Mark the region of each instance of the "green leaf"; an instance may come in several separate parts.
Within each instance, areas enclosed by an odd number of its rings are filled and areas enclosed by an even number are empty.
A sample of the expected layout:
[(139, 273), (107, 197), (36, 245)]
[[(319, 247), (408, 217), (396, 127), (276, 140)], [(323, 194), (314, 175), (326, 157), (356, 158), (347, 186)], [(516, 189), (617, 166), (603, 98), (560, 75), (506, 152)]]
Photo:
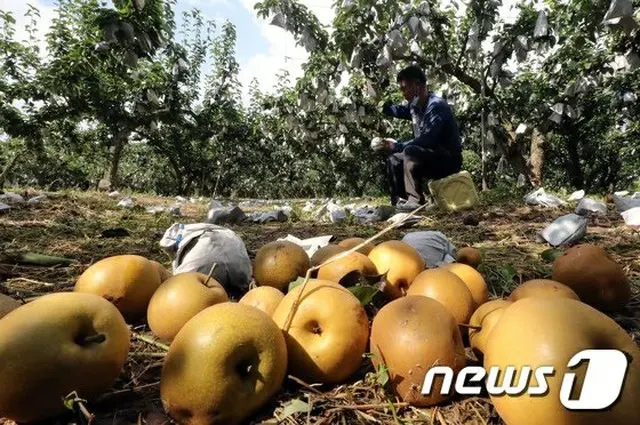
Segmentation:
[(380, 292), (379, 289), (373, 286), (361, 285), (357, 286), (346, 288), (356, 296), (363, 306), (369, 304), (373, 299), (378, 292)]
[(294, 399), (285, 405), (282, 416), (283, 420), (290, 416), (294, 415), (298, 413), (306, 413), (310, 412), (310, 405), (307, 403), (299, 399)]
[(288, 291), (290, 291), (292, 290), (303, 283), (304, 283), (305, 279), (305, 277), (298, 277), (295, 281), (291, 282), (288, 287)]
[(381, 363), (378, 365), (377, 372), (377, 383), (382, 386), (385, 386), (389, 380), (389, 376), (387, 368), (385, 364)]
[(563, 251), (555, 249), (551, 248), (546, 250), (541, 253), (541, 256), (545, 261), (550, 262), (554, 262), (557, 258), (559, 256), (563, 253), (561, 252)]

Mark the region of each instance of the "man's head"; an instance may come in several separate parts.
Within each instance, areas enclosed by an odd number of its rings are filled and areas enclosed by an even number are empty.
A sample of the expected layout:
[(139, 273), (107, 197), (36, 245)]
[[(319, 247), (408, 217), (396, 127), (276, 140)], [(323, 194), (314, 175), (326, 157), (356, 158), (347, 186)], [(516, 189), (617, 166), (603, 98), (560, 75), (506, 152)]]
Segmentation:
[(415, 65), (411, 65), (401, 70), (397, 76), (397, 80), (404, 97), (408, 102), (412, 102), (416, 97), (422, 100), (425, 96), (427, 92), (427, 83), (425, 74), (419, 66)]

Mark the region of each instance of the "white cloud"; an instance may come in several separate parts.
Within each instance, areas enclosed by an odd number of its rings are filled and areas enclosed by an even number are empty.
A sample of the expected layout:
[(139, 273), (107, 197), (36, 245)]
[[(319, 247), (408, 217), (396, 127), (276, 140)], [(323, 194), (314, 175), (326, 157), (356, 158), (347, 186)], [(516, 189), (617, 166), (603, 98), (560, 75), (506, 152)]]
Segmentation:
[[(253, 6), (258, 2), (254, 0), (241, 0), (243, 5), (254, 17), (254, 22), (260, 27), (260, 34), (255, 35), (264, 37), (269, 45), (267, 52), (255, 55), (241, 64), (240, 81), (243, 86), (243, 99), (246, 104), (249, 100), (249, 86), (254, 77), (258, 80), (261, 90), (268, 92), (272, 92), (277, 82), (277, 77), (281, 70), (288, 70), (291, 83), (302, 76), (302, 64), (308, 59), (309, 55), (303, 46), (296, 46), (294, 37), (284, 29), (270, 25), (270, 21), (258, 18)], [(330, 25), (336, 13), (332, 6), (334, 0), (301, 0), (305, 5), (315, 14), (323, 25)]]

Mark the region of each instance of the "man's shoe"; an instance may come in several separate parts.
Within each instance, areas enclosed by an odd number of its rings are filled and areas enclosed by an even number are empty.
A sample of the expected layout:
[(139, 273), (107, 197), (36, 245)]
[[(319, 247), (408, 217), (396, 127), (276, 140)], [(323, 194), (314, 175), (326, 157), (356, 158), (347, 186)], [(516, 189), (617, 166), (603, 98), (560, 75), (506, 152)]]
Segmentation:
[(427, 200), (424, 204), (420, 204), (414, 201), (405, 201), (403, 202), (399, 202), (396, 206), (396, 211), (399, 212), (410, 213), (417, 209), (426, 204), (426, 206), (421, 210), (422, 212), (427, 211), (431, 209), (435, 206), (433, 202)]
[(396, 211), (399, 212), (411, 212), (415, 210), (421, 206), (420, 204), (414, 201), (399, 201), (396, 206)]

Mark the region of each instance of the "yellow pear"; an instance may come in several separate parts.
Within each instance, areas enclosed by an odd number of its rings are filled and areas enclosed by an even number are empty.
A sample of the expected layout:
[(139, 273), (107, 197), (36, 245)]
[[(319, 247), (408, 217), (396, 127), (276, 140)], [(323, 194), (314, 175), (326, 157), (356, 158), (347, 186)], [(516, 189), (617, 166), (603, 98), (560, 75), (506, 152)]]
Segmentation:
[[(638, 412), (638, 398), (640, 394), (640, 349), (626, 331), (607, 315), (580, 301), (562, 297), (547, 298), (531, 297), (518, 300), (508, 307), (489, 335), (484, 358), (484, 366), (487, 371), (496, 366), (503, 377), (507, 366), (514, 366), (516, 371), (512, 380), (516, 387), (527, 365), (533, 371), (542, 366), (553, 366), (554, 375), (546, 375), (548, 390), (544, 396), (525, 394), (490, 396), (498, 413), (507, 425), (530, 425), (551, 424), (574, 425), (640, 425), (640, 416)], [(622, 358), (628, 357), (628, 367), (621, 396), (613, 405), (603, 410), (570, 410), (561, 404), (561, 388), (566, 375), (570, 373), (575, 374), (576, 386), (570, 387), (569, 399), (574, 400), (578, 398), (577, 389), (596, 394), (599, 402), (612, 394), (603, 390), (604, 381), (584, 382), (587, 368), (603, 367), (602, 363), (582, 362), (576, 368), (569, 368), (568, 363), (576, 354), (589, 349), (616, 349), (626, 353)], [(616, 377), (614, 364), (607, 364), (598, 372), (612, 379)], [(528, 381), (529, 387), (536, 387), (540, 385), (535, 373), (531, 372)]]
[(284, 294), (279, 290), (273, 287), (267, 286), (263, 286), (254, 288), (246, 293), (238, 302), (253, 306), (265, 312), (271, 317), (278, 305), (284, 297)]
[(156, 267), (150, 260), (138, 255), (119, 255), (105, 258), (88, 267), (77, 280), (74, 291), (84, 293), (89, 293), (101, 296), (114, 304), (129, 323), (136, 321), (145, 316), (149, 302), (151, 298), (160, 285), (160, 276)]
[(0, 416), (18, 422), (32, 422), (49, 419), (67, 410), (61, 400), (75, 390), (82, 399), (92, 400), (109, 390), (115, 383), (126, 361), (130, 345), (130, 333), (126, 323), (117, 308), (103, 298), (92, 294), (62, 292), (43, 296), (16, 309), (0, 320), (0, 376), (2, 380), (0, 387)]
[[(344, 381), (356, 372), (362, 363), (369, 334), (369, 323), (366, 313), (359, 300), (347, 289), (335, 282), (319, 280), (309, 280), (306, 285), (302, 284), (296, 287), (283, 298), (273, 315), (273, 319), (284, 332), (289, 354), (289, 368), (292, 374), (309, 383), (339, 383)], [(297, 307), (293, 311), (294, 303), (299, 300)]]
[(178, 423), (192, 425), (234, 425), (244, 422), (274, 396), (280, 389), (286, 375), (287, 361), (287, 350), (282, 332), (268, 315), (255, 307), (240, 303), (227, 302), (209, 307), (192, 318), (179, 332), (171, 345), (163, 366), (160, 389), (162, 403), (167, 413)]
[(227, 293), (221, 284), (213, 278), (207, 279), (207, 275), (197, 272), (188, 272), (176, 274), (162, 284), (155, 293), (150, 301), (147, 313), (147, 321), (152, 332), (162, 340), (171, 341), (179, 331), (191, 318), (204, 309), (215, 304), (229, 301)]

